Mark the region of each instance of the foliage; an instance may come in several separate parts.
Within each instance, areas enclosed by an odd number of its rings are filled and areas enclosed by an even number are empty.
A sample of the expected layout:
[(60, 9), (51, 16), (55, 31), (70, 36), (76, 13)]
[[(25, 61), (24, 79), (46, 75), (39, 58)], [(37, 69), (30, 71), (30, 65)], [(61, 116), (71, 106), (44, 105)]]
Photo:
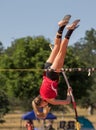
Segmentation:
[(86, 31), (85, 36), (85, 37), (80, 39), (80, 42), (75, 43), (74, 46), (74, 51), (75, 55), (79, 56), (80, 58), (80, 60), (82, 60), (86, 63), (87, 67), (92, 67), (90, 66), (95, 67), (96, 67), (96, 30), (92, 28), (90, 31)]
[(4, 91), (0, 90), (0, 118), (2, 118), (2, 116), (6, 114), (9, 110), (9, 104), (8, 97), (6, 93)]
[[(10, 47), (6, 50), (2, 56), (1, 60), (0, 65), (1, 70), (4, 69), (5, 69), (5, 71), (1, 71), (1, 75), (0, 73), (1, 81), (0, 88), (1, 88), (6, 91), (11, 100), (12, 97), (20, 98), (19, 99), (25, 102), (24, 99), (29, 100), (33, 98), (37, 95), (39, 94), (39, 88), (42, 78), (43, 72), (42, 70), (45, 62), (49, 54), (49, 49), (50, 51), (49, 44), (49, 40), (45, 40), (43, 36), (39, 36), (41, 37), (33, 37), (35, 38), (28, 37), (15, 40), (12, 44), (12, 47)], [(22, 104), (26, 105), (23, 103), (22, 103)]]
[[(87, 68), (95, 68), (96, 66), (96, 30), (92, 28), (92, 29), (88, 31), (88, 30), (86, 31), (85, 36), (85, 37), (80, 40), (80, 42), (75, 43), (74, 46), (74, 54), (80, 58), (80, 60), (84, 62)], [(86, 92), (86, 95), (82, 95), (82, 97), (80, 101), (81, 102), (83, 103), (81, 103), (84, 107), (84, 104), (87, 104), (88, 107), (91, 103), (94, 106), (96, 103), (96, 75), (95, 73), (91, 73), (91, 75), (89, 78), (88, 75), (85, 79), (84, 77), (81, 78), (84, 78), (85, 82), (83, 85), (83, 88), (81, 89), (85, 90), (84, 88), (84, 86), (89, 88), (87, 90)], [(87, 80), (86, 79), (86, 78), (88, 79), (88, 83), (86, 84), (85, 84)], [(85, 93), (81, 93), (83, 92), (81, 91), (80, 90), (81, 94), (83, 94)]]
[[(11, 47), (9, 47), (5, 50), (4, 51), (1, 45), (2, 50), (0, 54), (0, 69), (3, 71), (0, 71), (0, 89), (7, 93), (9, 99), (15, 99), (20, 100), (21, 105), (22, 107), (28, 109), (26, 110), (31, 109), (31, 100), (36, 96), (39, 94), (39, 90), (42, 79), (43, 72), (43, 68), (44, 64), (48, 57), (51, 51), (49, 47), (50, 41), (49, 39), (45, 39), (43, 36), (35, 37), (28, 37), (30, 36), (18, 39), (15, 39), (12, 43)], [(66, 68), (76, 68), (80, 67), (84, 68), (89, 67), (95, 67), (96, 65), (96, 31), (93, 29), (89, 30), (91, 31), (86, 31), (86, 35), (84, 38), (80, 39), (81, 40), (73, 45), (75, 46), (69, 46), (68, 48), (64, 66)], [(96, 80), (96, 75), (92, 75), (88, 78), (88, 72), (79, 72), (75, 71), (77, 72), (71, 72), (69, 73), (67, 72), (68, 79), (73, 89), (73, 93), (76, 99), (76, 101), (82, 105), (84, 105), (84, 102), (87, 97), (90, 98), (90, 103), (95, 103), (96, 99), (95, 97), (96, 93), (96, 84), (95, 86)], [(61, 73), (60, 79), (59, 90), (59, 94), (58, 98), (62, 99), (66, 98), (66, 94), (67, 88), (64, 78)]]

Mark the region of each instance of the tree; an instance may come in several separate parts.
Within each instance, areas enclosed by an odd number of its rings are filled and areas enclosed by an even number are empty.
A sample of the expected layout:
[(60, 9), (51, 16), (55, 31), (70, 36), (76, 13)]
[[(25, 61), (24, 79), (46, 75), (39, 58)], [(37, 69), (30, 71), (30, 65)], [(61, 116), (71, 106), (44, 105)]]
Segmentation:
[[(68, 78), (69, 82), (73, 89), (73, 93), (77, 101), (82, 99), (83, 97), (84, 95), (84, 97), (88, 96), (87, 90), (89, 89), (91, 84), (92, 84), (92, 78), (90, 77), (88, 77), (88, 73), (87, 72), (83, 73), (85, 72), (72, 71), (74, 72), (67, 72), (66, 74)], [(70, 46), (67, 51), (67, 55), (66, 55), (64, 67), (67, 68), (80, 68), (84, 67), (82, 68), (86, 67), (86, 66), (85, 62), (81, 61), (79, 56), (74, 54), (74, 47)], [(64, 93), (65, 92), (66, 94), (66, 91), (63, 92), (62, 94), (61, 92), (62, 90), (61, 89), (63, 89), (62, 86), (63, 86), (65, 87), (63, 88), (67, 90), (66, 85), (66, 84), (64, 85), (65, 81), (64, 77), (63, 76), (60, 82), (61, 86), (61, 87), (60, 92), (60, 96), (61, 94), (63, 98), (64, 97)]]
[[(30, 37), (22, 38), (18, 39), (13, 42), (12, 47), (9, 47), (5, 52), (1, 61), (1, 68), (9, 69), (1, 73), (2, 77), (6, 76), (5, 77), (6, 81), (5, 82), (7, 86), (7, 92), (10, 98), (11, 97), (16, 97), (22, 100), (32, 100), (38, 93), (39, 95), (39, 88), (42, 78), (41, 78), (43, 74), (43, 67), (46, 60), (49, 54), (49, 49), (50, 51), (49, 45), (50, 41), (43, 38), (45, 37), (41, 36), (40, 37), (36, 37), (32, 38)], [(13, 69), (13, 71), (10, 71), (10, 69)], [(2, 84), (4, 83), (2, 79)], [(31, 102), (30, 105), (31, 107)]]
[[(8, 95), (8, 97), (18, 99), (22, 101), (21, 103), (25, 105), (24, 108), (27, 106), (31, 106), (31, 101), (35, 96), (39, 94), (39, 89), (42, 79), (43, 71), (43, 67), (45, 62), (49, 55), (50, 51), (51, 51), (49, 47), (50, 41), (49, 39), (45, 39), (42, 35), (38, 37), (28, 37), (17, 39), (16, 39), (12, 42), (12, 46), (7, 48), (4, 52), (1, 58), (0, 64), (0, 68), (2, 69), (6, 69), (7, 70), (1, 72), (0, 75), (0, 82), (1, 80), (0, 88), (3, 88), (4, 90)], [(92, 55), (95, 59), (95, 52), (93, 56), (92, 54), (88, 59), (84, 56), (88, 56), (92, 51), (88, 51), (92, 49), (88, 48), (90, 44), (89, 44), (87, 36), (84, 36), (86, 37), (82, 39), (82, 42), (80, 41), (73, 46), (69, 46), (68, 48), (64, 66), (65, 68), (69, 68), (88, 67), (93, 64), (93, 61), (91, 62)], [(91, 93), (91, 88), (94, 83), (93, 80), (93, 76), (89, 77), (87, 72), (76, 72), (78, 71), (74, 72), (67, 73), (68, 78), (71, 85), (72, 86), (74, 95), (77, 101), (81, 101), (90, 95), (89, 91), (89, 89)], [(59, 98), (64, 99), (64, 96), (66, 96), (67, 87), (64, 80), (63, 76), (60, 77), (59, 92)], [(90, 33), (95, 35), (94, 30), (93, 29), (92, 32), (87, 32), (88, 38)], [(29, 103), (26, 106), (25, 103)], [(95, 60), (94, 62), (94, 67), (95, 65)], [(89, 63), (90, 60), (91, 63)], [(93, 40), (92, 43), (93, 45)], [(3, 85), (4, 87), (1, 86)]]
[(0, 118), (2, 118), (2, 116), (6, 114), (7, 112), (8, 114), (9, 108), (9, 104), (8, 97), (4, 91), (2, 90), (0, 90)]
[(3, 53), (4, 49), (2, 42), (0, 42), (0, 55)]
[[(92, 28), (91, 30), (87, 30), (85, 34), (85, 37), (84, 38), (80, 38), (82, 39), (78, 42), (74, 44), (74, 54), (80, 58), (80, 60), (84, 62), (87, 68), (92, 68), (96, 67), (96, 30)], [(95, 104), (96, 100), (96, 74), (94, 73), (92, 73), (90, 77), (87, 77), (89, 82), (88, 86), (86, 84), (86, 87), (88, 87), (88, 89), (86, 92), (87, 95), (82, 96), (81, 100), (80, 101), (83, 106), (85, 105), (83, 104), (87, 104), (84, 106), (88, 106), (87, 107), (91, 104), (94, 106), (96, 103)], [(86, 79), (85, 77), (85, 81), (86, 83)], [(83, 84), (85, 85), (85, 83)]]
[(76, 56), (77, 54), (80, 58), (80, 60), (82, 60), (86, 63), (87, 67), (93, 66), (91, 67), (96, 67), (96, 30), (92, 28), (92, 29), (88, 31), (89, 30), (86, 31), (85, 36), (85, 37), (80, 39), (80, 41), (74, 44), (74, 52)]

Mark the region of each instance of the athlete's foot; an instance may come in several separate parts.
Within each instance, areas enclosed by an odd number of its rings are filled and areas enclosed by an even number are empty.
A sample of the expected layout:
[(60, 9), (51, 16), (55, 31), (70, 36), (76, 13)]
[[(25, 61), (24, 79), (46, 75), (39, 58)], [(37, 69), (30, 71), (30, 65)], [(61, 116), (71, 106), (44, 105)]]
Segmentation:
[(61, 27), (68, 24), (69, 21), (71, 17), (71, 15), (66, 15), (62, 20), (58, 22), (59, 27)]
[(79, 25), (78, 24), (80, 21), (80, 19), (78, 19), (74, 21), (73, 22), (71, 25), (67, 25), (66, 27), (68, 30), (72, 30), (76, 29)]

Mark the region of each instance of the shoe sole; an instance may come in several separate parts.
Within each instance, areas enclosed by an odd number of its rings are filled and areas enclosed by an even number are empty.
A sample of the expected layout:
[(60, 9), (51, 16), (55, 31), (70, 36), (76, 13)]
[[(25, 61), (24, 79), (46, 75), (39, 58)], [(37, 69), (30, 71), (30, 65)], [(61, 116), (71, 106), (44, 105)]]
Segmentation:
[(76, 26), (80, 21), (80, 19), (78, 19), (74, 21), (73, 24), (74, 25)]
[(80, 19), (78, 19), (74, 21), (73, 22), (72, 24), (67, 26), (66, 28), (69, 29), (74, 29), (78, 27), (78, 25), (77, 25), (80, 21)]
[(57, 24), (60, 26), (66, 25), (69, 21), (71, 17), (71, 15), (67, 15)]

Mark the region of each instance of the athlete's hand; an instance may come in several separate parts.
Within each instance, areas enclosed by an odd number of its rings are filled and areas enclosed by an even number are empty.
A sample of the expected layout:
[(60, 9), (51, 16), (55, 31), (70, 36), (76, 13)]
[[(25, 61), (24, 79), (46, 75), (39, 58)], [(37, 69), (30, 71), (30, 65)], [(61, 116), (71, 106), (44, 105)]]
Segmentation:
[(72, 88), (70, 87), (68, 87), (67, 92), (67, 96), (70, 96), (72, 92)]
[(43, 109), (43, 111), (45, 114), (49, 113), (49, 112), (51, 108), (47, 105), (47, 107), (46, 105)]

